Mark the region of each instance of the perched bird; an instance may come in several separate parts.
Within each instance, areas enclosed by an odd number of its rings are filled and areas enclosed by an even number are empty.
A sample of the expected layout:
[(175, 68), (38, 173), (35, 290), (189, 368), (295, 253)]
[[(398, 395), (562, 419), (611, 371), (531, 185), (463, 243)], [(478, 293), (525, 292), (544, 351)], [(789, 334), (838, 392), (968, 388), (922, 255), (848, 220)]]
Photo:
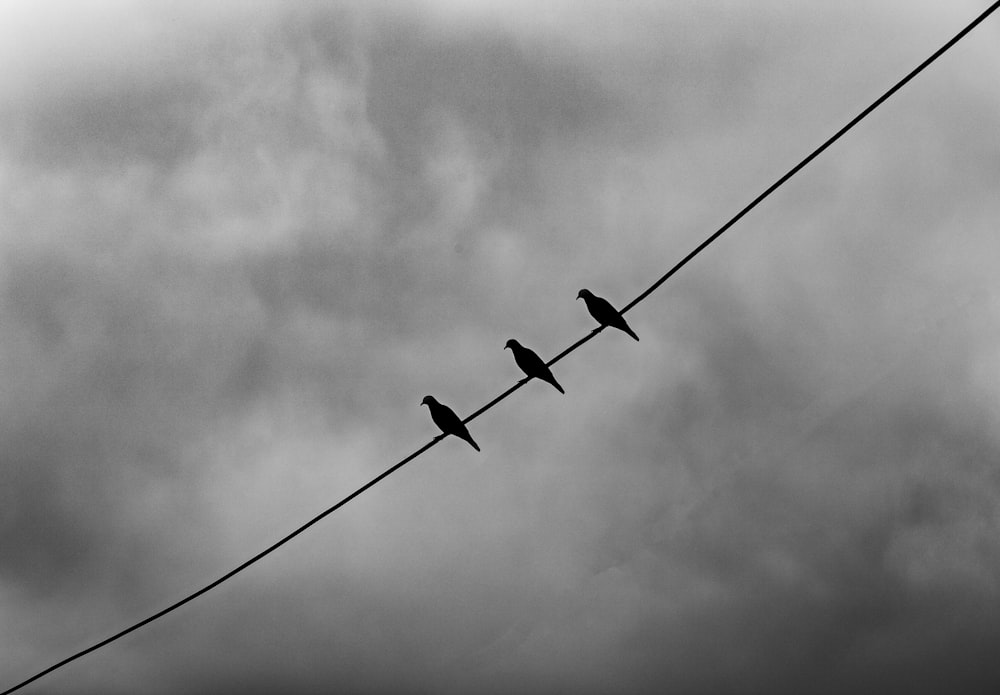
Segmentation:
[(421, 405), (428, 405), (433, 422), (440, 428), (445, 435), (452, 434), (468, 442), (477, 452), (481, 449), (473, 439), (466, 426), (452, 409), (436, 400), (433, 396), (427, 395), (421, 400)]
[(515, 339), (509, 339), (506, 343), (504, 349), (511, 349), (515, 362), (529, 378), (537, 378), (551, 384), (561, 393), (566, 393), (556, 380), (550, 369), (540, 357), (532, 350), (523, 346)]
[(623, 331), (639, 342), (639, 339), (633, 330), (629, 327), (624, 318), (608, 301), (595, 295), (587, 289), (581, 289), (576, 298), (583, 298), (591, 315), (603, 326), (610, 326)]

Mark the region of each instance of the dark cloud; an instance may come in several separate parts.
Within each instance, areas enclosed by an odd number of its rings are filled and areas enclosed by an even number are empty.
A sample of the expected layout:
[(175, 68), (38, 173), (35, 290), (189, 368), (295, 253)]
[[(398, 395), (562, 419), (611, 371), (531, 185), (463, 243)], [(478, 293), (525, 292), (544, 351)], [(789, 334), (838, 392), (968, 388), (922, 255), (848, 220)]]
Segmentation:
[(207, 96), (198, 89), (198, 85), (166, 80), (162, 84), (120, 85), (107, 92), (75, 94), (60, 103), (37, 104), (31, 109), (8, 115), (5, 131), (16, 136), (15, 150), (25, 162), (34, 162), (43, 167), (56, 167), (63, 163), (78, 166), (87, 162), (112, 163), (149, 161), (158, 166), (166, 166), (195, 152), (199, 144), (188, 115), (206, 101)]
[[(0, 670), (11, 684), (212, 580), (370, 478), (436, 432), (417, 404), (426, 392), (467, 413), (521, 376), (501, 347), (512, 336), (548, 357), (592, 326), (574, 294), (585, 286), (622, 304), (974, 14), (975, 8), (893, 3), (847, 7), (682, 3), (676, 6), (423, 3), (414, 6), (268, 2), (200, 9), (195, 4), (106, 9), (117, 34), (69, 9), (46, 34), (25, 14), (19, 76), (1, 81), (0, 212), (0, 356), (6, 381), (0, 400), (0, 610), (4, 617)], [(471, 426), (482, 455), (449, 440), (217, 592), (42, 681), (46, 692), (592, 692), (597, 693), (992, 692), (997, 685), (998, 459), (995, 196), (998, 151), (990, 139), (1000, 100), (982, 65), (997, 60), (982, 28), (628, 316), (643, 341), (604, 334), (555, 368), (567, 396), (533, 383)]]

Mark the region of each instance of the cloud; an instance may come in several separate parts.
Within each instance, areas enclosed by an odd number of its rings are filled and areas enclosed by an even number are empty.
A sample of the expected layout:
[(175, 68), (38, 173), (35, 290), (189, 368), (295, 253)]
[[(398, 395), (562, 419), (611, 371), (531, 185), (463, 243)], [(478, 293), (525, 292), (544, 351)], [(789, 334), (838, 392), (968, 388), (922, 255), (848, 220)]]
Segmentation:
[[(22, 68), (0, 80), (1, 354), (5, 385), (0, 398), (0, 608), (6, 626), (0, 672), (22, 678), (212, 580), (384, 469), (435, 432), (417, 404), (426, 392), (468, 413), (520, 376), (501, 346), (511, 336), (549, 356), (592, 326), (573, 296), (585, 285), (622, 305), (959, 26), (968, 8), (888, 3), (877, 8), (722, 4), (458, 4), (121, 4), (6, 6), (5, 30)], [(629, 316), (643, 342), (604, 334), (555, 368), (567, 396), (531, 384), (472, 425), (482, 455), (449, 440), (217, 592), (46, 679), (53, 692), (357, 692), (941, 692), (993, 692), (997, 563), (996, 384), (995, 181), (1000, 155), (990, 139), (1000, 97), (980, 65), (996, 51), (977, 33), (766, 202)]]

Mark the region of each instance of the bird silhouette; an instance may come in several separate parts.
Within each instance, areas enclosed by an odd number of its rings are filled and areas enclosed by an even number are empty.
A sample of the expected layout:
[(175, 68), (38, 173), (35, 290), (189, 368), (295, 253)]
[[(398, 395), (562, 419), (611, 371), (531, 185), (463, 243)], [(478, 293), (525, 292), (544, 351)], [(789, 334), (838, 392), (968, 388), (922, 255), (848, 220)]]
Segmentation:
[(638, 342), (639, 338), (626, 322), (623, 316), (606, 300), (595, 295), (587, 289), (580, 289), (576, 299), (583, 298), (590, 314), (603, 326), (610, 326), (625, 332)]
[(446, 435), (450, 434), (458, 437), (468, 442), (476, 451), (480, 451), (480, 447), (473, 439), (467, 428), (460, 418), (452, 409), (436, 400), (433, 396), (427, 395), (421, 400), (421, 405), (428, 405), (432, 420), (442, 431)]
[(529, 378), (537, 378), (551, 384), (561, 393), (566, 393), (556, 380), (550, 369), (542, 359), (532, 350), (523, 346), (515, 339), (508, 339), (504, 349), (511, 349), (515, 362)]

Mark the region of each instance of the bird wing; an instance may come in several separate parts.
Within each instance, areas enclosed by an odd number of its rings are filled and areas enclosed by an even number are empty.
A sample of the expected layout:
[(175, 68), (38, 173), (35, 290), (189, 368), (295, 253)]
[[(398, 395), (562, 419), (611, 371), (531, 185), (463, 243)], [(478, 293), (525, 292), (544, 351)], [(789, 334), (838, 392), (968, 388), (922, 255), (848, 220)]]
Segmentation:
[(432, 419), (445, 435), (454, 435), (466, 441), (478, 451), (480, 451), (480, 447), (473, 439), (466, 426), (454, 411), (447, 406), (438, 403), (432, 406), (431, 413)]
[(601, 324), (613, 325), (616, 320), (620, 321), (621, 317), (618, 311), (606, 300), (600, 297), (595, 296), (591, 313)]
[(525, 348), (522, 355), (523, 359), (522, 369), (530, 376), (540, 376), (548, 371), (544, 361), (532, 350)]
[(449, 434), (454, 434), (464, 427), (456, 413), (449, 407), (443, 404), (437, 403), (431, 409), (432, 418), (442, 431)]

